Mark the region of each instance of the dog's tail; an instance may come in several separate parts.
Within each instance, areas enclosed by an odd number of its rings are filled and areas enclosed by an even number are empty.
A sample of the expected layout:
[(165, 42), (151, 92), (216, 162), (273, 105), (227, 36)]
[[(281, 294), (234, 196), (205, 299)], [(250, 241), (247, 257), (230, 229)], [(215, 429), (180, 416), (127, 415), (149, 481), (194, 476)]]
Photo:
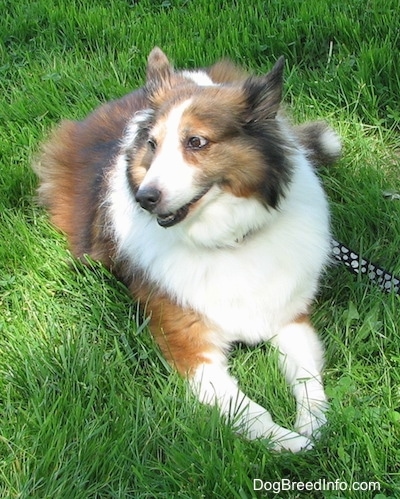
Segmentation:
[(308, 157), (315, 167), (332, 164), (340, 158), (342, 150), (341, 140), (335, 131), (326, 123), (322, 121), (316, 121), (314, 122), (310, 122), (300, 125), (294, 127), (296, 135), (301, 145), (305, 150)]

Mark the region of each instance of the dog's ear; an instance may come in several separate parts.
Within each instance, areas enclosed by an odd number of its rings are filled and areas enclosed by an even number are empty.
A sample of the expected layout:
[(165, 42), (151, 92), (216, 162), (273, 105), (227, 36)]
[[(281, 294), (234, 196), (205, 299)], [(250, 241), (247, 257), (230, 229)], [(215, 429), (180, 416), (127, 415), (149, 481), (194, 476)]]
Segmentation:
[(285, 61), (283, 56), (281, 56), (270, 71), (265, 76), (259, 77), (251, 77), (246, 80), (243, 85), (243, 89), (246, 100), (246, 122), (258, 122), (275, 118), (279, 109), (282, 98), (283, 86), (283, 76)]
[(160, 84), (168, 82), (173, 72), (172, 66), (164, 52), (158, 47), (154, 47), (148, 56), (147, 69), (146, 73), (147, 77), (147, 83), (151, 82), (153, 84)]

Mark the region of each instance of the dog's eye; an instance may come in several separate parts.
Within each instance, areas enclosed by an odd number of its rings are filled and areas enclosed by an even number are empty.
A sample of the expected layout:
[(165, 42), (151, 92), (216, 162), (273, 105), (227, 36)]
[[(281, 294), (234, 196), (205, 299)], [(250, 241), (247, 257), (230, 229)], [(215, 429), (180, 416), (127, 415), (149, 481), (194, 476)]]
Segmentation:
[(206, 138), (199, 136), (194, 136), (189, 138), (187, 142), (187, 146), (189, 149), (198, 150), (206, 146), (209, 142)]
[(155, 140), (150, 138), (147, 141), (147, 143), (151, 151), (154, 152), (156, 150), (157, 146), (157, 144)]

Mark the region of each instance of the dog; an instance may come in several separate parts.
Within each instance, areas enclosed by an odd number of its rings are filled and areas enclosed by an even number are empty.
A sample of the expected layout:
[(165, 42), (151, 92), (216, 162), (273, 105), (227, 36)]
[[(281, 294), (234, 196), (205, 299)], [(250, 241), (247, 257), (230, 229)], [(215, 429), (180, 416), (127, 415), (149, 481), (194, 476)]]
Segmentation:
[[(309, 319), (310, 307), (317, 292), (319, 280), (330, 258), (331, 244), (328, 203), (314, 168), (322, 163), (328, 164), (340, 157), (341, 145), (337, 134), (324, 122), (313, 122), (293, 127), (282, 111), (283, 74), (285, 62), (282, 56), (267, 74), (253, 77), (225, 59), (205, 69), (175, 70), (162, 50), (155, 47), (148, 56), (146, 84), (118, 100), (104, 104), (82, 121), (63, 121), (42, 148), (35, 166), (40, 180), (39, 199), (48, 208), (53, 223), (66, 234), (73, 254), (83, 260), (88, 257), (101, 262), (126, 284), (133, 296), (151, 316), (150, 329), (164, 356), (183, 375), (201, 402), (218, 406), (221, 415), (232, 423), (233, 429), (250, 439), (264, 438), (275, 449), (295, 452), (310, 448), (326, 419), (327, 400), (322, 383), (323, 347)], [(293, 431), (276, 424), (267, 410), (245, 395), (228, 369), (228, 353), (235, 341), (252, 345), (269, 340), (278, 349), (281, 368), (296, 400), (297, 416)]]

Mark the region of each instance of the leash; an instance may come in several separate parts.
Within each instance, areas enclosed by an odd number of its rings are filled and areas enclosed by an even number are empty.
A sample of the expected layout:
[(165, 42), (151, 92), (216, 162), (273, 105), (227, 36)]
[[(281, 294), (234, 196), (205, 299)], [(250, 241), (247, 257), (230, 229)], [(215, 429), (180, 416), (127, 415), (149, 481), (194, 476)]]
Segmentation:
[(345, 265), (348, 270), (354, 274), (365, 274), (369, 279), (380, 287), (383, 291), (388, 293), (393, 292), (400, 295), (400, 277), (398, 277), (379, 266), (365, 259), (343, 244), (335, 240), (332, 240), (332, 249), (333, 255), (337, 260)]

